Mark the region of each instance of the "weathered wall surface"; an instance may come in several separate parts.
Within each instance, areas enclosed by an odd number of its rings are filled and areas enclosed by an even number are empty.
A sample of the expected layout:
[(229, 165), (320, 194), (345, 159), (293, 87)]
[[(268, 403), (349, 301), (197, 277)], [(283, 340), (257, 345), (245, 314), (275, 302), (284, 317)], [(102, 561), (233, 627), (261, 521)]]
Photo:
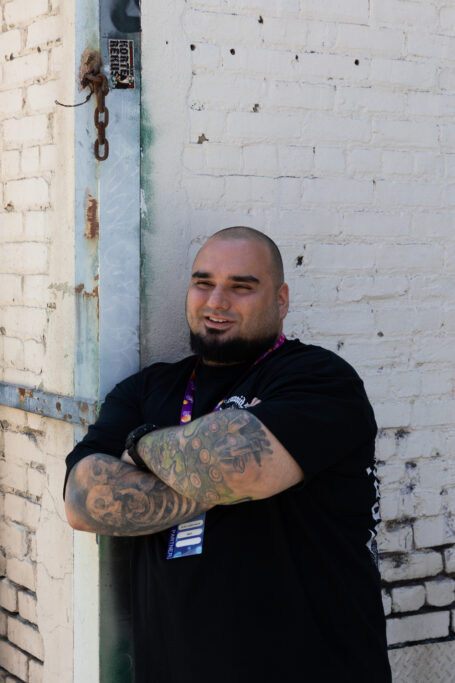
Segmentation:
[[(73, 102), (74, 78), (74, 3), (55, 0), (0, 0), (0, 137), (2, 150), (0, 184), (0, 380), (32, 390), (38, 387), (48, 391), (72, 395), (73, 343), (73, 217), (74, 213), (73, 130), (73, 111), (56, 106), (54, 100)], [(0, 505), (0, 679), (31, 682), (72, 681), (72, 534), (64, 519), (61, 491), (64, 453), (73, 447), (72, 426), (18, 410), (0, 407)]]
[[(173, 4), (162, 0), (143, 6), (145, 240), (143, 341), (145, 360), (175, 359), (187, 348), (182, 299), (190, 261), (203, 238), (220, 228), (241, 223), (263, 229), (281, 245), (292, 294), (292, 312), (287, 320), (286, 333), (335, 350), (355, 366), (365, 380), (379, 423), (378, 468), (381, 483), (383, 524), (379, 539), (390, 645), (454, 637), (455, 558), (454, 373), (452, 364), (455, 339), (455, 248), (453, 224), (455, 167), (455, 8), (439, 0), (260, 0), (181, 0)], [(431, 647), (424, 658), (431, 669)]]

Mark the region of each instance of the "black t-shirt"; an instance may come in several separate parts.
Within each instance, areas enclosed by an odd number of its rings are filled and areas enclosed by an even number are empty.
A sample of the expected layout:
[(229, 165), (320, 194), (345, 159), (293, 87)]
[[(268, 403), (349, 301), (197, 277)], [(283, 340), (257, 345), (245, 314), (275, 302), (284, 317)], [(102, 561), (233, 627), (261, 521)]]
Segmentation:
[[(223, 408), (249, 409), (274, 434), (304, 470), (304, 484), (263, 500), (213, 508), (207, 514), (202, 555), (166, 560), (169, 531), (133, 538), (132, 571), (136, 679), (137, 683), (250, 683), (254, 680), (285, 683), (304, 681), (308, 683), (388, 683), (390, 679), (379, 577), (371, 547), (379, 517), (374, 461), (375, 420), (360, 378), (347, 363), (329, 351), (295, 341), (288, 341), (254, 367), (219, 368), (200, 365), (196, 378), (196, 396), (193, 419), (212, 410), (219, 400), (226, 398)], [(107, 397), (97, 422), (67, 458), (68, 470), (84, 456), (98, 451), (120, 457), (128, 431), (147, 421), (164, 427), (178, 424), (185, 389), (196, 360), (191, 356), (175, 364), (157, 363), (118, 384)], [(248, 407), (255, 397), (262, 403)]]

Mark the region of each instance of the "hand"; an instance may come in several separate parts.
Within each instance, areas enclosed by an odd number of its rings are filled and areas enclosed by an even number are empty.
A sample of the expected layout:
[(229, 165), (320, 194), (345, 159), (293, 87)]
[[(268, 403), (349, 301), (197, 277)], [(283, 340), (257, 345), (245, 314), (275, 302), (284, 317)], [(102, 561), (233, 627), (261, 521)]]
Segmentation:
[(125, 449), (122, 454), (120, 459), (121, 461), (132, 465), (136, 467), (137, 467), (136, 463), (134, 462), (128, 453), (127, 449), (126, 451)]

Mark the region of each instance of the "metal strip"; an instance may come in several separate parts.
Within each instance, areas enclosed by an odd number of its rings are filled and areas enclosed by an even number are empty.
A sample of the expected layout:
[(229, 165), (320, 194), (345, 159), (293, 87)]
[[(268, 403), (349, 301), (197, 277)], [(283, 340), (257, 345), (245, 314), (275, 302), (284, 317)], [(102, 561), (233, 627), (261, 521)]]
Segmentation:
[[(99, 196), (99, 183), (98, 164), (94, 157), (93, 145), (96, 134), (94, 123), (94, 97), (88, 104), (75, 110), (74, 147), (75, 183), (75, 337), (74, 395), (99, 397), (99, 298), (98, 294), (99, 266), (98, 248), (99, 232), (98, 200)], [(99, 654), (100, 621), (99, 616), (99, 566), (98, 547), (95, 535), (74, 531), (73, 600), (74, 638), (73, 668), (73, 683), (96, 683), (100, 678)], [(99, 3), (92, 0), (76, 0), (75, 4), (75, 73), (77, 75), (82, 54), (87, 48), (99, 52)], [(74, 429), (75, 442), (82, 440), (85, 429), (77, 424)], [(79, 101), (80, 95), (75, 88), (74, 101)]]
[[(140, 255), (140, 67), (139, 0), (77, 0), (76, 5), (76, 61), (86, 48), (100, 51), (103, 59), (103, 72), (109, 77), (108, 39), (118, 37), (134, 41), (135, 80), (133, 89), (111, 88), (106, 98), (106, 105), (109, 110), (109, 157), (100, 164), (95, 161), (93, 151), (95, 128), (93, 121), (94, 102), (75, 111), (75, 175), (76, 179), (75, 260), (76, 327), (75, 332), (75, 394), (102, 398), (115, 383), (139, 369)], [(126, 683), (131, 677), (129, 635), (121, 626), (120, 606), (112, 607), (116, 598), (111, 579), (119, 567), (113, 557), (125, 557), (117, 545), (105, 547), (100, 552), (93, 535), (74, 532), (74, 683), (105, 680), (111, 683), (118, 680)], [(82, 438), (84, 428), (76, 426), (75, 440)]]
[[(101, 398), (119, 381), (139, 370), (140, 276), (140, 15), (138, 0), (100, 0), (100, 48), (104, 71), (110, 84), (110, 90), (105, 102), (109, 112), (109, 126), (106, 131), (109, 142), (109, 157), (99, 165), (100, 183), (100, 228), (99, 247), (100, 289), (99, 390)], [(100, 571), (100, 681), (104, 683), (129, 683), (133, 680), (131, 623), (130, 616), (129, 592), (124, 590), (130, 580), (128, 539), (101, 537), (99, 547)], [(125, 60), (129, 67), (125, 73)]]
[(85, 399), (80, 399), (48, 392), (0, 382), (0, 405), (11, 407), (47, 417), (85, 426), (91, 423), (96, 419), (98, 408), (98, 402)]
[[(109, 158), (100, 165), (100, 302), (100, 394), (101, 398), (119, 381), (139, 370), (140, 261), (140, 23), (138, 3), (115, 0), (103, 0), (100, 4), (100, 18), (101, 52), (103, 67), (111, 88), (106, 100), (109, 111)], [(125, 52), (125, 44), (131, 48), (131, 87), (115, 88), (115, 61), (109, 54), (109, 42), (122, 45), (121, 52)]]

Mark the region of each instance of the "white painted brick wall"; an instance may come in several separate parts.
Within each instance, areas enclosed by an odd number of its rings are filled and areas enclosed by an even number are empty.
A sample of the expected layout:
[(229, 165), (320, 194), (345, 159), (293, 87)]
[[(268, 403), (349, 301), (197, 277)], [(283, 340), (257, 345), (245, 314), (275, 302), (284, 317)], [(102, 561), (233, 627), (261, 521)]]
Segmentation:
[(337, 39), (334, 47), (338, 51), (359, 56), (371, 57), (373, 56), (395, 58), (400, 58), (404, 53), (404, 36), (403, 32), (382, 27), (375, 29), (370, 25), (341, 24), (337, 28)]
[(437, 546), (455, 542), (455, 531), (451, 515), (443, 515), (435, 517), (428, 517), (416, 520), (414, 523), (414, 535), (417, 548), (425, 548)]
[(36, 573), (34, 564), (27, 560), (14, 558), (10, 558), (7, 561), (6, 569), (8, 578), (19, 586), (23, 586), (31, 591), (36, 591)]
[(451, 547), (444, 551), (444, 564), (446, 572), (451, 574), (455, 574), (455, 548)]
[(391, 556), (385, 556), (381, 563), (381, 573), (384, 579), (388, 584), (397, 581), (418, 579), (431, 576), (435, 576), (439, 574), (443, 567), (442, 556), (438, 553), (433, 551), (421, 552), (417, 551), (409, 554), (401, 553)]
[(413, 550), (413, 542), (412, 529), (410, 525), (400, 525), (389, 529), (384, 523), (379, 531), (378, 541), (383, 552), (400, 552)]
[(10, 119), (3, 122), (3, 129), (4, 141), (6, 147), (17, 148), (22, 145), (27, 146), (38, 143), (49, 142), (49, 121), (47, 116), (43, 115), (38, 115), (34, 116), (26, 116), (19, 119)]
[(449, 634), (450, 611), (439, 611), (432, 613), (426, 613), (398, 618), (390, 618), (387, 622), (387, 638), (390, 645), (420, 641), (426, 639), (447, 637)]
[(367, 0), (347, 0), (341, 4), (334, 0), (305, 0), (302, 9), (302, 15), (308, 18), (328, 21), (345, 22), (352, 22), (355, 24), (362, 24), (368, 22), (369, 14), (369, 4)]
[(26, 46), (28, 48), (32, 48), (45, 45), (51, 42), (60, 42), (62, 33), (61, 18), (59, 15), (54, 15), (39, 20), (28, 26)]
[(26, 681), (28, 673), (28, 660), (26, 655), (7, 641), (2, 640), (0, 643), (0, 660), (7, 671), (16, 676), (21, 681)]
[(391, 594), (393, 612), (407, 612), (419, 610), (425, 603), (426, 592), (425, 591), (425, 587), (421, 585), (411, 585), (407, 586), (403, 586), (392, 589)]
[(374, 21), (383, 24), (389, 24), (396, 27), (401, 25), (416, 28), (426, 29), (427, 27), (433, 28), (437, 26), (437, 3), (417, 3), (410, 0), (372, 0), (371, 7), (371, 16)]
[(2, 544), (5, 550), (7, 556), (16, 557), (20, 559), (24, 557), (27, 551), (27, 531), (20, 526), (13, 523), (1, 522), (0, 527), (2, 538)]
[(36, 17), (47, 14), (49, 10), (48, 0), (34, 0), (32, 5), (26, 0), (13, 0), (5, 4), (4, 16), (8, 25), (28, 25), (28, 23)]
[(10, 59), (12, 55), (13, 57), (20, 52), (22, 43), (21, 34), (20, 30), (15, 29), (10, 31), (3, 32), (0, 36), (0, 55), (2, 60), (5, 58)]
[(16, 612), (17, 608), (17, 587), (6, 579), (0, 579), (0, 606), (10, 612)]
[[(72, 176), (72, 167), (66, 151), (73, 112), (56, 108), (55, 99), (70, 101), (75, 77), (72, 51), (74, 24), (72, 0), (60, 4), (58, 0), (1, 0), (0, 5), (0, 173), (0, 380), (21, 386), (50, 388), (49, 363), (46, 352), (50, 317), (56, 313), (57, 290), (49, 290), (49, 283), (67, 279), (67, 290), (73, 285), (71, 269), (61, 275), (56, 274), (55, 262), (60, 261), (61, 233), (69, 233), (65, 223), (71, 215), (72, 199), (70, 194), (62, 200), (70, 208), (62, 210), (61, 190)], [(44, 496), (53, 498), (44, 514), (49, 525), (62, 524), (61, 477), (54, 477), (48, 462), (50, 453), (56, 455), (56, 443), (51, 446), (54, 430), (62, 433), (59, 425), (32, 415), (0, 406), (0, 537), (0, 680), (38, 683), (68, 680), (68, 661), (72, 661), (71, 642), (71, 596), (63, 591), (57, 575), (71, 552), (70, 539), (59, 532), (58, 561), (53, 555), (53, 542), (39, 543)], [(65, 375), (61, 357), (54, 353), (52, 361), (61, 377)], [(66, 254), (72, 250), (71, 238), (64, 246)], [(64, 392), (70, 393), (71, 378)], [(64, 438), (66, 452), (71, 447)], [(58, 450), (59, 464), (64, 454)]]
[(19, 591), (18, 596), (18, 611), (21, 618), (31, 623), (36, 624), (37, 622), (37, 601), (35, 596), (31, 593), (24, 591)]
[(392, 600), (391, 596), (387, 591), (383, 589), (382, 592), (382, 600), (384, 611), (385, 616), (389, 616), (391, 614), (392, 608)]
[[(167, 315), (161, 300), (182, 297), (177, 284), (171, 293), (165, 270), (187, 266), (184, 252), (175, 254), (174, 224), (187, 225), (186, 237), (196, 243), (216, 229), (237, 223), (265, 229), (282, 247), (292, 301), (286, 332), (333, 349), (354, 364), (365, 381), (380, 427), (378, 454), (384, 524), (378, 538), (388, 610), (395, 604), (389, 632), (393, 644), (448, 636), (448, 612), (426, 599), (424, 583), (452, 581), (454, 572), (455, 486), (453, 415), (455, 324), (453, 297), (455, 282), (455, 236), (453, 225), (455, 162), (455, 13), (449, 2), (404, 0), (268, 2), (240, 0), (229, 8), (215, 0), (181, 2), (179, 19), (169, 16), (163, 0), (154, 9), (143, 7), (146, 42), (144, 53), (145, 101), (158, 132), (151, 155), (158, 168), (152, 182), (155, 218), (161, 227), (145, 248), (154, 274), (144, 315), (144, 351), (150, 360), (181, 356), (180, 341), (172, 349), (150, 329), (154, 315)], [(164, 21), (159, 31), (175, 31), (183, 49), (177, 54), (182, 76), (177, 97), (168, 60), (154, 45), (161, 35), (153, 26), (157, 11)], [(169, 179), (181, 178), (186, 197), (169, 217)], [(168, 120), (171, 107), (183, 114)], [(402, 611), (423, 613), (401, 618)], [(178, 165), (184, 151), (184, 173)]]
[(23, 622), (13, 617), (8, 617), (8, 637), (9, 641), (41, 660), (43, 659), (43, 649), (41, 637), (38, 630), (32, 625)]
[(22, 106), (22, 91), (19, 87), (17, 89), (0, 92), (0, 111), (6, 116), (10, 116), (17, 113), (21, 110)]
[(45, 77), (48, 70), (48, 56), (47, 52), (42, 52), (38, 54), (30, 54), (16, 58), (5, 63), (3, 67), (3, 79), (4, 85), (11, 87), (33, 82), (40, 77)]
[(44, 683), (44, 674), (43, 670), (44, 668), (42, 664), (36, 660), (31, 659), (29, 662), (29, 679), (30, 683)]
[(6, 494), (4, 512), (6, 518), (18, 523), (23, 524), (30, 529), (35, 530), (38, 526), (40, 515), (40, 506), (24, 497), (12, 494)]
[[(0, 277), (10, 288), (9, 292), (2, 292), (0, 307), (1, 322), (6, 334), (0, 373), (4, 380), (33, 386), (39, 382), (44, 360), (42, 341), (45, 334), (48, 317), (47, 304), (52, 297), (45, 291), (46, 285), (34, 290), (28, 276), (45, 277), (49, 270), (49, 228), (53, 198), (57, 157), (55, 152), (54, 127), (55, 100), (59, 94), (54, 51), (60, 49), (63, 26), (57, 3), (52, 7), (47, 0), (11, 0), (2, 4), (1, 10), (6, 28), (0, 37), (0, 54), (4, 60), (2, 68), (3, 78), (0, 88), (0, 138), (4, 151), (2, 157), (0, 174), (2, 203), (0, 210), (0, 240), (1, 244)], [(16, 275), (16, 280), (5, 281), (6, 274)], [(26, 344), (21, 351), (20, 345), (25, 339)], [(33, 303), (33, 308), (23, 306), (28, 303)]]
[(434, 580), (425, 582), (425, 587), (427, 598), (427, 604), (433, 606), (438, 606), (438, 607), (450, 605), (455, 601), (455, 581), (448, 578), (441, 578)]

